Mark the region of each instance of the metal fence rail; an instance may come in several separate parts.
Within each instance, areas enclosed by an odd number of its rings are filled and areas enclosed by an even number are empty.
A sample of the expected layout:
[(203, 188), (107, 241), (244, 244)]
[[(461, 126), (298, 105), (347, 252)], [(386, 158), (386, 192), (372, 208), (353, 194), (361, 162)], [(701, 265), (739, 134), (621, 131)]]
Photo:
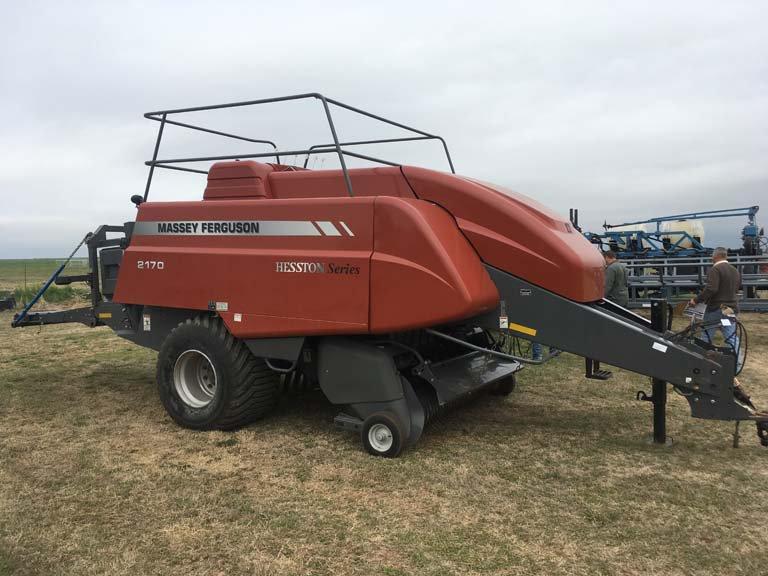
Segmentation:
[[(711, 257), (674, 257), (672, 258), (659, 258), (637, 259), (622, 261), (628, 269), (629, 306), (633, 308), (648, 307), (652, 298), (663, 297), (672, 302), (686, 301), (704, 288), (707, 273), (712, 264)], [(750, 311), (768, 311), (768, 255), (752, 256), (729, 256), (728, 261), (737, 268), (742, 278), (742, 288), (739, 293), (739, 305), (741, 310)]]

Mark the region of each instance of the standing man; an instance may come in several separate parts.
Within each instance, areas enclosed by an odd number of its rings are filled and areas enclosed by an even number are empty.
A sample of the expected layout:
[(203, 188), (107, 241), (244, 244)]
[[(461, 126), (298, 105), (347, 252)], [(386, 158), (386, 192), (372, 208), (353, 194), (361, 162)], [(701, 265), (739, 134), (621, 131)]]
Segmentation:
[(707, 274), (705, 289), (697, 296), (691, 299), (689, 303), (692, 307), (703, 302), (707, 305), (703, 319), (707, 340), (712, 343), (716, 332), (720, 329), (726, 342), (738, 353), (739, 345), (736, 329), (735, 316), (738, 312), (738, 303), (737, 292), (742, 280), (738, 270), (727, 261), (727, 250), (721, 246), (714, 250), (712, 258), (713, 264)]
[[(628, 307), (628, 273), (625, 265), (617, 260), (616, 254), (613, 250), (608, 250), (603, 252), (605, 264), (605, 280), (604, 299), (611, 301), (622, 307)], [(600, 369), (600, 362), (590, 358), (585, 357), (585, 377), (593, 379), (606, 380), (612, 375), (609, 371)]]
[(617, 260), (616, 254), (611, 250), (603, 252), (606, 267), (605, 270), (605, 289), (604, 298), (624, 307), (628, 306), (628, 273), (625, 265)]

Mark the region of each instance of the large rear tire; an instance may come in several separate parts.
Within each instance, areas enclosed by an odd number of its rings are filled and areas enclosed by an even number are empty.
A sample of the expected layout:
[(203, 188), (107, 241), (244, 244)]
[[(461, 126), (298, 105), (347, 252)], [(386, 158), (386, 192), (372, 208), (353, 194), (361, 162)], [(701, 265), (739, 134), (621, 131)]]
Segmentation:
[(160, 350), (157, 366), (157, 381), (160, 398), (167, 412), (175, 422), (184, 427), (200, 430), (222, 429), (229, 430), (245, 426), (270, 412), (276, 403), (279, 391), (279, 375), (271, 370), (262, 359), (254, 357), (243, 342), (232, 337), (221, 320), (213, 317), (204, 316), (188, 320), (180, 324), (167, 336)]

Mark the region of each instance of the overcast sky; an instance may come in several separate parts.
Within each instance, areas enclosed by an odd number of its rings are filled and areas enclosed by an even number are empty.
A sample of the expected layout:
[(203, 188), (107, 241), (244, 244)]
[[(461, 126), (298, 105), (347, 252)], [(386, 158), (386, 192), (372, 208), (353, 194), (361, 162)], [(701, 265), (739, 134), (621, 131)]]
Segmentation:
[[(446, 137), (459, 173), (497, 183), (533, 197), (566, 216), (570, 207), (580, 207), (582, 223), (595, 231), (601, 224), (679, 212), (761, 204), (768, 214), (768, 2), (446, 2), (196, 2), (3, 2), (0, 46), (0, 258), (60, 256), (97, 225), (134, 219), (130, 195), (142, 193), (157, 126), (141, 116), (148, 111), (315, 91)], [(284, 146), (305, 146), (325, 138), (316, 105), (308, 103), (245, 116), (206, 116), (204, 122), (276, 139)], [(213, 155), (248, 150), (214, 138), (192, 140), (170, 131), (159, 156), (171, 157), (194, 150)], [(153, 199), (200, 198), (205, 178), (164, 174), (153, 188)], [(389, 158), (446, 169), (437, 148), (409, 146), (385, 152)], [(709, 225), (707, 243), (737, 244), (742, 218)], [(341, 115), (338, 127), (342, 138), (393, 135)]]

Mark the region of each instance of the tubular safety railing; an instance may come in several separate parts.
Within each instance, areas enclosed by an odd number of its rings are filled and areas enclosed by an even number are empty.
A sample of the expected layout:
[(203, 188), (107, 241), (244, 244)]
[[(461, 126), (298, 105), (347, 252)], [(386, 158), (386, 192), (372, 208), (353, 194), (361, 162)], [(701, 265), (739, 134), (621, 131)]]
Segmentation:
[[(355, 196), (345, 157), (351, 157), (385, 165), (399, 166), (399, 163), (351, 151), (344, 147), (415, 141), (437, 140), (441, 143), (451, 172), (456, 172), (445, 140), (441, 137), (377, 115), (326, 97), (318, 93), (306, 93), (296, 95), (206, 106), (167, 110), (145, 113), (145, 117), (160, 123), (153, 153), (152, 159), (145, 162), (149, 169), (144, 196), (144, 202), (148, 199), (155, 168), (160, 168), (204, 174), (208, 171), (178, 165), (181, 164), (210, 161), (233, 160), (274, 157), (279, 164), (281, 156), (306, 155), (304, 166), (306, 168), (309, 157), (316, 154), (337, 154), (349, 196)], [(316, 99), (321, 102), (330, 131), (332, 143), (316, 144), (306, 149), (285, 151), (279, 150), (277, 144), (272, 140), (252, 138), (169, 119), (172, 115), (301, 100)], [(158, 159), (158, 155), (165, 125), (171, 125), (250, 143), (267, 145), (273, 148), (271, 152), (218, 156), (205, 156), (201, 157)], [(331, 107), (337, 107), (415, 134), (416, 136), (340, 142), (331, 112)]]

